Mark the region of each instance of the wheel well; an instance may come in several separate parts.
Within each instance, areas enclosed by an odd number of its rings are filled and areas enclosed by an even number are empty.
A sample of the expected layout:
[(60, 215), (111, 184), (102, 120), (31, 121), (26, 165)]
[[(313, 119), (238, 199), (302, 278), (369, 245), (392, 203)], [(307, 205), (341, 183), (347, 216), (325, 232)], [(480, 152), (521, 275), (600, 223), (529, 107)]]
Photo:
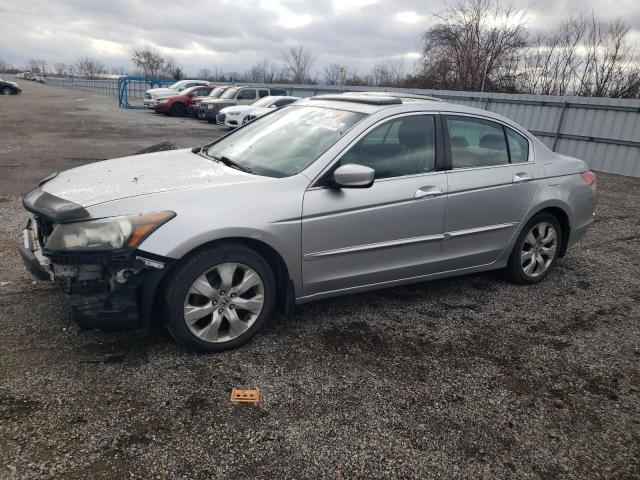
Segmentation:
[(565, 211), (560, 208), (556, 207), (549, 207), (544, 209), (536, 214), (545, 212), (549, 213), (556, 217), (556, 218), (560, 224), (561, 229), (562, 229), (560, 250), (558, 254), (559, 257), (563, 257), (566, 252), (570, 234), (571, 233), (571, 229), (568, 216)]
[(282, 257), (273, 247), (262, 241), (254, 239), (242, 237), (229, 237), (227, 238), (215, 240), (201, 245), (187, 254), (184, 258), (193, 254), (203, 249), (214, 247), (218, 245), (232, 243), (244, 245), (252, 249), (262, 256), (271, 268), (276, 278), (278, 297), (283, 300), (287, 300), (289, 295), (294, 292), (289, 292), (290, 288), (290, 277), (288, 269)]

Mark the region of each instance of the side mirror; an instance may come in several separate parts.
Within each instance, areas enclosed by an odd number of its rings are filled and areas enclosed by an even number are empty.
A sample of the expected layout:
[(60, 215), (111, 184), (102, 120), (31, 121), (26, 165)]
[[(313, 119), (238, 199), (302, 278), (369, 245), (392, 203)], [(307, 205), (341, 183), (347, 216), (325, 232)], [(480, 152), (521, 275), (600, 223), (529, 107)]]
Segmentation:
[(349, 164), (338, 167), (333, 173), (333, 183), (340, 188), (369, 188), (373, 184), (375, 177), (375, 170), (369, 167), (357, 164)]

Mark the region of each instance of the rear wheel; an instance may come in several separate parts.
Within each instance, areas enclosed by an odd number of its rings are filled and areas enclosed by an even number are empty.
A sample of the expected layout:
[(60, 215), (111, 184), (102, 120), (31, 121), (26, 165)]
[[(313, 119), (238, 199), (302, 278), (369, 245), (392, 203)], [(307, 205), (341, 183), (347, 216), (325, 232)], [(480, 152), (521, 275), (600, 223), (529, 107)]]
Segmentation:
[(533, 284), (543, 281), (550, 273), (555, 265), (560, 248), (562, 231), (557, 218), (552, 214), (543, 212), (536, 215), (530, 220), (520, 234), (509, 259), (506, 271), (508, 278), (515, 283), (524, 284)]
[(184, 104), (180, 103), (175, 103), (171, 106), (170, 113), (173, 116), (184, 116), (186, 112), (186, 108)]
[(165, 295), (168, 329), (177, 342), (184, 347), (197, 352), (216, 352), (239, 346), (255, 335), (262, 327), (273, 311), (276, 297), (275, 278), (267, 262), (256, 252), (240, 244), (229, 244), (208, 249), (195, 254), (173, 273), (167, 285)]

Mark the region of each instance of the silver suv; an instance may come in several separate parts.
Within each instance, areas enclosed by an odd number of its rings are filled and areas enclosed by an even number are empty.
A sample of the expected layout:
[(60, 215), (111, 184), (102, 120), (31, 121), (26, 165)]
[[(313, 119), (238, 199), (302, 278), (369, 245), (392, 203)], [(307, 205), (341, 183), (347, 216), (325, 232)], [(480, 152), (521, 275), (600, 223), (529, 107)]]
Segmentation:
[(595, 178), (583, 161), (555, 154), (520, 126), (491, 112), (429, 100), (394, 96), (352, 94), (314, 97), (274, 111), (205, 146), (98, 162), (49, 176), (22, 200), (33, 216), (26, 227), (20, 251), (27, 268), (39, 278), (60, 280), (70, 293), (73, 316), (83, 328), (118, 329), (136, 327), (163, 318), (174, 338), (183, 346), (203, 353), (241, 345), (259, 331), (279, 303), (285, 308), (326, 297), (494, 269), (503, 269), (512, 281), (529, 285), (546, 279), (558, 258), (583, 235), (593, 220), (595, 201)]

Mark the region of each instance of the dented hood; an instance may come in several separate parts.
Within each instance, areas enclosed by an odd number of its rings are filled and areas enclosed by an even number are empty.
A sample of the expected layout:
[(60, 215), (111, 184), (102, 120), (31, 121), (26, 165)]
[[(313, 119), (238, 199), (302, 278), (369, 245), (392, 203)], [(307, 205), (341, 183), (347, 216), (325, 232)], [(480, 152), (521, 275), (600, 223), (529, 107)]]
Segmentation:
[(248, 174), (193, 153), (188, 149), (131, 156), (98, 162), (64, 171), (41, 184), (39, 188), (46, 193), (86, 208), (97, 204), (130, 197), (183, 189), (201, 188), (264, 180), (265, 177)]

